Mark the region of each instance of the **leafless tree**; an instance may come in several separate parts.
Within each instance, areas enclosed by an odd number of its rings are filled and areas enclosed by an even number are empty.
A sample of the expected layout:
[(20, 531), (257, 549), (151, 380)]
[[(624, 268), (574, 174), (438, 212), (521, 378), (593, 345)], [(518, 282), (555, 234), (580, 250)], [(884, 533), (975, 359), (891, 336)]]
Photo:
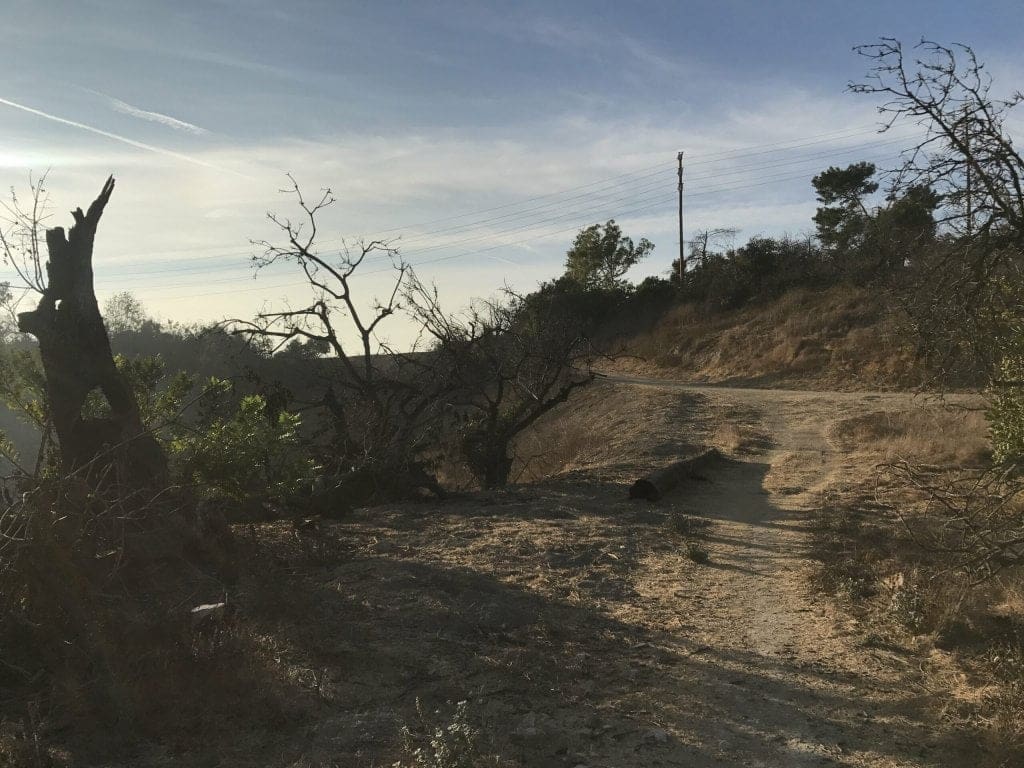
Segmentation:
[[(325, 253), (318, 245), (319, 217), (336, 201), (330, 189), (323, 190), (315, 201), (308, 201), (292, 177), (288, 191), (294, 196), (302, 216), (297, 220), (271, 213), (268, 218), (281, 229), (284, 243), (254, 242), (263, 251), (253, 258), (257, 270), (284, 262), (299, 267), (312, 293), (306, 305), (259, 313), (253, 320), (231, 320), (234, 333), (271, 343), (270, 352), (294, 348), (297, 341), (306, 348), (327, 350), (328, 356), (319, 368), (321, 387), (314, 397), (298, 404), (300, 410), (319, 410), (328, 425), (330, 448), (336, 469), (356, 467), (357, 472), (374, 464), (378, 474), (417, 470), (416, 453), (425, 438), (424, 417), (433, 405), (430, 387), (410, 365), (407, 356), (397, 353), (379, 334), (382, 323), (399, 311), (402, 291), (412, 271), (387, 241), (371, 240)], [(360, 270), (383, 261), (393, 269), (392, 286), (384, 299), (376, 299), (366, 308), (352, 288)]]
[[(904, 523), (918, 542), (926, 548), (943, 556), (949, 567), (963, 572), (976, 582), (986, 581), (1006, 569), (1024, 565), (1024, 486), (1012, 467), (1000, 467), (956, 473), (938, 472), (934, 467), (924, 467), (900, 460), (889, 467), (891, 473), (917, 491), (926, 503), (926, 515), (901, 515)], [(929, 520), (939, 521), (937, 525), (926, 525)]]
[[(994, 415), (1001, 410), (1006, 430), (1019, 430), (1024, 368), (1024, 160), (1006, 129), (1007, 114), (1024, 99), (1020, 91), (1000, 99), (992, 94), (992, 80), (970, 46), (921, 41), (909, 54), (898, 40), (883, 38), (880, 42), (855, 49), (873, 63), (866, 81), (850, 85), (853, 92), (883, 97), (879, 108), (886, 129), (909, 121), (923, 128), (922, 138), (903, 155), (902, 163), (891, 174), (894, 194), (927, 187), (939, 194), (939, 237), (920, 252), (909, 254), (914, 274), (904, 304), (916, 324), (920, 348), (942, 372), (978, 374), (992, 399)], [(1024, 563), (1024, 482), (1010, 457), (988, 469), (942, 472), (901, 462), (893, 468), (907, 484), (918, 489), (942, 523), (931, 543), (946, 552), (950, 566), (984, 579), (1004, 568)], [(992, 435), (1001, 428), (996, 416)]]
[(484, 487), (504, 486), (508, 481), (513, 464), (512, 450), (515, 438), (558, 404), (565, 402), (573, 391), (593, 380), (592, 364), (596, 355), (577, 317), (567, 308), (538, 294), (526, 298), (507, 289), (501, 299), (478, 302), (462, 314), (452, 314), (442, 309), (437, 290), (413, 279), (407, 293), (409, 309), (420, 324), (424, 335), (430, 340), (430, 353), (424, 365), (429, 366), (431, 378), (443, 383), (447, 405), (464, 418), (460, 436), (461, 449), (468, 466)]
[(697, 263), (703, 263), (711, 252), (718, 248), (727, 251), (734, 250), (736, 236), (739, 232), (739, 228), (724, 227), (722, 228), (706, 229), (698, 231), (690, 241), (690, 258)]
[(883, 98), (878, 108), (884, 120), (883, 131), (909, 122), (923, 128), (923, 137), (903, 155), (902, 163), (892, 171), (893, 194), (928, 187), (940, 195), (939, 217), (941, 238), (925, 253), (914, 254), (915, 278), (907, 303), (918, 328), (922, 351), (933, 357), (938, 369), (958, 371), (977, 369), (997, 384), (1007, 342), (1020, 322), (1024, 260), (1024, 163), (1005, 127), (1008, 113), (1024, 99), (1018, 91), (1002, 99), (992, 95), (992, 79), (969, 46), (922, 41), (908, 53), (899, 41), (887, 38), (854, 49), (872, 63), (865, 81), (850, 84), (851, 91)]
[(910, 62), (900, 41), (884, 37), (878, 44), (858, 46), (855, 50), (870, 60), (873, 66), (865, 81), (849, 85), (852, 92), (880, 96), (886, 100), (878, 107), (886, 129), (910, 121), (924, 128), (923, 138), (906, 152), (896, 175), (897, 187), (928, 186), (943, 196), (945, 216), (943, 222), (960, 234), (1007, 238), (1017, 246), (1024, 245), (1024, 161), (1004, 128), (1007, 113), (1024, 99), (1020, 91), (1001, 99), (991, 95), (992, 79), (969, 46), (961, 45), (946, 46), (928, 40), (915, 45)]

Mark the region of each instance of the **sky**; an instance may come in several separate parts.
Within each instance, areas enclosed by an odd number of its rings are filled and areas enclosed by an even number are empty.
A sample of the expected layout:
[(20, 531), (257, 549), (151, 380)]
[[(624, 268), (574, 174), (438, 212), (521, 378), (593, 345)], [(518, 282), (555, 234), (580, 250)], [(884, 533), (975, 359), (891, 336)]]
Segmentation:
[[(367, 238), (387, 239), (453, 309), (507, 286), (527, 291), (563, 272), (565, 252), (579, 228), (614, 218), (632, 238), (648, 237), (657, 248), (629, 277), (665, 274), (677, 252), (676, 152), (685, 152), (685, 237), (703, 228), (736, 227), (740, 243), (753, 235), (807, 234), (815, 206), (810, 178), (825, 167), (868, 159), (889, 168), (914, 134), (911, 126), (880, 135), (874, 101), (845, 91), (869, 66), (851, 47), (888, 35), (912, 44), (922, 38), (970, 44), (993, 73), (997, 93), (1022, 88), (1024, 8), (1020, 0), (957, 2), (734, 0), (655, 2), (345, 2), (341, 0), (4, 0), (0, 45), (7, 63), (0, 84), (0, 188), (25, 193), (30, 177), (46, 172), (52, 214), (47, 224), (69, 226), (71, 208), (88, 205), (112, 172), (118, 185), (100, 227), (95, 254), (97, 294), (132, 291), (155, 317), (189, 323), (247, 316), (308, 298), (301, 275), (285, 264), (254, 274), (252, 240), (283, 241), (266, 213), (300, 219), (287, 173), (311, 200), (330, 187), (337, 201), (319, 217), (318, 244), (325, 254)], [(386, 257), (368, 260), (355, 288), (366, 299), (388, 293), (392, 277)]]

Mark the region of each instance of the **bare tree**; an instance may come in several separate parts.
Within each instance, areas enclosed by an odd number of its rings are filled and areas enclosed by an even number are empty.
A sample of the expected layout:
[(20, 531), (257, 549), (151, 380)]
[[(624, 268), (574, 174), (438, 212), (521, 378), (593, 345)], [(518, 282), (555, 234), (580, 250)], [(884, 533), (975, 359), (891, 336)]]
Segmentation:
[(878, 43), (855, 48), (873, 64), (865, 81), (849, 84), (852, 92), (883, 97), (878, 109), (884, 120), (883, 130), (911, 121), (924, 129), (923, 137), (904, 154), (901, 164), (892, 171), (892, 194), (906, 193), (913, 189), (930, 188), (939, 195), (938, 221), (942, 238), (925, 252), (914, 254), (916, 274), (908, 304), (918, 328), (923, 351), (932, 356), (940, 370), (980, 369), (996, 385), (1008, 342), (1021, 319), (1021, 276), (1024, 269), (1024, 163), (1005, 127), (1007, 114), (1024, 99), (1019, 91), (1003, 99), (991, 95), (992, 80), (970, 47), (923, 41), (914, 47), (910, 58), (899, 41), (885, 37)]
[(728, 251), (735, 250), (735, 238), (740, 229), (730, 227), (722, 228), (706, 229), (698, 231), (690, 241), (690, 258), (698, 263), (703, 263), (711, 252), (717, 249)]
[[(72, 212), (75, 223), (67, 233), (60, 226), (45, 231), (48, 259), (44, 265), (40, 247), (40, 233), (46, 210), (45, 191), (41, 183), (32, 186), (32, 204), (23, 207), (14, 196), (7, 210), (9, 217), (2, 241), (5, 262), (16, 270), (23, 291), (38, 294), (38, 303), (34, 309), (18, 313), (18, 329), (37, 338), (46, 380), (46, 393), (50, 416), (58, 441), (64, 470), (70, 472), (92, 466), (96, 461), (117, 458), (122, 480), (132, 484), (161, 484), (167, 476), (166, 458), (156, 439), (145, 430), (133, 392), (115, 364), (94, 291), (92, 257), (97, 226), (115, 186), (111, 176), (86, 213), (79, 208)], [(89, 417), (82, 412), (93, 391), (101, 393), (110, 409), (105, 415)]]
[[(306, 305), (259, 313), (254, 320), (232, 320), (233, 331), (248, 338), (271, 342), (270, 351), (297, 350), (296, 341), (308, 350), (325, 349), (329, 353), (320, 367), (310, 366), (320, 373), (318, 392), (298, 405), (300, 410), (320, 410), (327, 426), (330, 460), (337, 472), (383, 475), (408, 471), (433, 488), (437, 486), (421, 472), (415, 457), (428, 432), (422, 424), (433, 403), (431, 388), (412, 367), (407, 356), (395, 352), (378, 334), (382, 324), (400, 309), (400, 298), (411, 269), (388, 242), (376, 240), (343, 246), (335, 252), (322, 252), (317, 244), (319, 216), (336, 200), (328, 188), (313, 202), (307, 201), (295, 180), (290, 177), (292, 193), (302, 214), (298, 221), (272, 213), (267, 215), (283, 233), (284, 243), (254, 242), (263, 251), (253, 258), (258, 270), (280, 263), (291, 263), (301, 269), (312, 294)], [(368, 307), (362, 304), (352, 286), (358, 272), (370, 260), (387, 262), (393, 270), (392, 287), (384, 299), (375, 299)]]
[(414, 279), (407, 294), (409, 308), (432, 344), (427, 363), (433, 380), (443, 383), (447, 405), (465, 418), (461, 436), (461, 450), (471, 471), (485, 488), (506, 485), (513, 465), (512, 451), (515, 438), (558, 404), (565, 402), (574, 390), (593, 381), (592, 363), (595, 355), (578, 316), (556, 300), (537, 294), (526, 298), (506, 289), (502, 299), (479, 302), (460, 315), (443, 311), (436, 291)]
[(1020, 458), (1024, 432), (1024, 161), (1006, 130), (1007, 113), (1024, 100), (1020, 91), (1001, 99), (992, 95), (992, 80), (970, 47), (921, 41), (910, 58), (899, 41), (884, 37), (879, 43), (855, 49), (873, 63), (866, 81), (849, 85), (853, 92), (883, 97), (884, 129), (909, 121), (925, 129), (921, 140), (905, 153), (901, 165), (893, 171), (893, 194), (928, 188), (939, 194), (939, 237), (926, 248), (909, 255), (915, 274), (904, 303), (916, 325), (921, 349), (945, 373), (961, 368), (982, 377), (991, 400), (991, 437), (1008, 436), (1003, 445), (995, 444), (996, 464), (984, 470), (936, 473), (930, 469), (901, 464), (894, 469), (925, 496), (933, 510), (940, 510), (945, 521), (931, 543), (946, 552), (949, 564), (977, 578), (986, 578), (1003, 568), (1024, 562), (1024, 482), (1013, 462)]
[(928, 525), (929, 514), (918, 516), (901, 516), (904, 524), (919, 543), (928, 549), (943, 555), (949, 567), (964, 572), (975, 582), (984, 582), (1006, 569), (1024, 565), (1024, 485), (1012, 467), (999, 467), (952, 474), (939, 472), (933, 467), (923, 467), (899, 460), (888, 468), (892, 475), (915, 489), (926, 504), (927, 513), (938, 513), (933, 516), (941, 522), (937, 525)]
[(1007, 113), (1024, 99), (1019, 91), (1002, 100), (991, 95), (992, 80), (969, 46), (957, 44), (950, 47), (926, 40), (913, 47), (915, 58), (909, 63), (901, 42), (885, 37), (878, 43), (854, 48), (874, 64), (865, 82), (849, 84), (852, 92), (880, 96), (886, 99), (878, 108), (885, 121), (884, 130), (910, 120), (925, 129), (923, 138), (905, 153), (894, 183), (901, 188), (929, 186), (943, 197), (944, 223), (960, 234), (983, 237), (1001, 237), (1018, 246), (1024, 245), (1024, 161), (1004, 128)]

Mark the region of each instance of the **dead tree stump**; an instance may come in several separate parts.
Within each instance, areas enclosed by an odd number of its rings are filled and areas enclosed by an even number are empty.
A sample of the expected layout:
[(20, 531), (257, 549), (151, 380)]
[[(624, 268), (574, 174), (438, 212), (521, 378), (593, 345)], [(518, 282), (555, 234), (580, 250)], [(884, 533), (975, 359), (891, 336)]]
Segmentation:
[[(113, 465), (119, 470), (120, 480), (131, 485), (153, 486), (166, 481), (167, 460), (157, 440), (145, 430), (133, 392), (115, 365), (108, 335), (95, 296), (92, 257), (97, 226), (115, 185), (112, 175), (86, 213), (79, 208), (72, 212), (75, 222), (67, 234), (61, 226), (46, 231), (48, 283), (36, 309), (18, 315), (19, 329), (37, 338), (46, 380), (47, 397), (60, 451), (62, 469), (68, 473), (84, 469), (90, 476)], [(89, 417), (82, 413), (88, 397), (94, 390), (101, 393), (109, 405), (109, 414)]]

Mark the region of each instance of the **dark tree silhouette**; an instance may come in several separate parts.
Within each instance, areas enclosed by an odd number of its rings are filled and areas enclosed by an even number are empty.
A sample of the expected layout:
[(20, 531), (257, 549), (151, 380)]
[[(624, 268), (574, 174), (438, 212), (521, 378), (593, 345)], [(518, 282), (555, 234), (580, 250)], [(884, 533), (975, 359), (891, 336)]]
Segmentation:
[(508, 483), (514, 462), (513, 450), (516, 437), (557, 405), (566, 401), (575, 389), (588, 385), (594, 378), (592, 367), (595, 356), (587, 331), (587, 321), (570, 302), (559, 301), (558, 294), (535, 294), (526, 298), (506, 289), (503, 299), (478, 302), (461, 315), (443, 311), (436, 291), (413, 279), (407, 292), (407, 306), (431, 343), (430, 353), (422, 364), (429, 372), (427, 379), (436, 383), (449, 406), (465, 417), (459, 444), (470, 471), (485, 488), (501, 487)]
[[(18, 329), (37, 338), (46, 379), (47, 398), (65, 472), (110, 465), (105, 459), (117, 459), (116, 464), (122, 471), (120, 479), (134, 485), (160, 484), (166, 477), (166, 459), (156, 439), (145, 431), (133, 392), (116, 367), (94, 291), (92, 257), (97, 226), (115, 186), (111, 176), (85, 213), (79, 208), (72, 212), (75, 223), (66, 234), (62, 226), (47, 230), (45, 237), (49, 258), (45, 266), (45, 280), (37, 247), (27, 256), (31, 269), (27, 287), (42, 294), (35, 310), (18, 313)], [(83, 409), (94, 390), (102, 394), (110, 408), (102, 416), (85, 416)], [(38, 219), (22, 223), (36, 230)]]
[(958, 44), (947, 46), (927, 40), (915, 45), (910, 56), (898, 40), (883, 37), (880, 42), (854, 49), (872, 63), (865, 81), (849, 85), (851, 91), (883, 98), (878, 110), (885, 120), (883, 130), (911, 121), (924, 129), (923, 138), (906, 152), (900, 165), (892, 173), (892, 194), (909, 199), (918, 190), (933, 190), (938, 200), (925, 200), (927, 207), (937, 202), (936, 219), (943, 241), (919, 255), (908, 305), (919, 330), (922, 349), (942, 372), (981, 371), (995, 386), (1019, 385), (1015, 375), (1005, 375), (1006, 352), (1018, 334), (1024, 288), (1024, 161), (1005, 128), (1007, 114), (1024, 99), (1020, 91), (1000, 99), (991, 94), (992, 80), (970, 47)]

